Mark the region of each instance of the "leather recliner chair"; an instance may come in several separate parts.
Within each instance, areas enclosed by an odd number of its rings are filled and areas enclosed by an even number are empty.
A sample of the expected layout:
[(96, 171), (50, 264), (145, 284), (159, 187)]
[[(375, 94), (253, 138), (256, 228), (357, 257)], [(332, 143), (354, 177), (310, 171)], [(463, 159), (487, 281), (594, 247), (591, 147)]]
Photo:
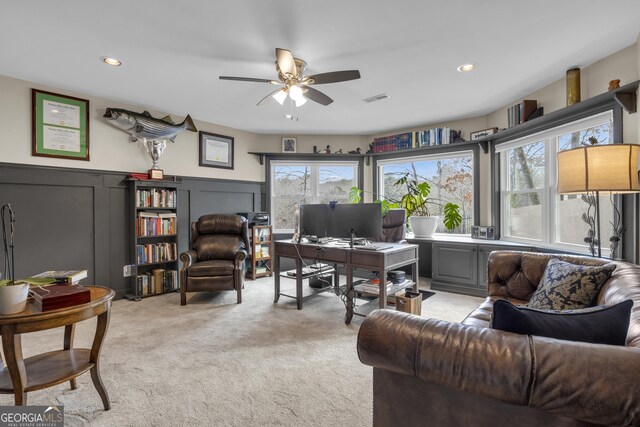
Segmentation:
[(237, 304), (242, 303), (242, 289), (244, 285), (245, 267), (245, 260), (250, 254), (250, 247), (248, 233), (248, 223), (244, 217), (237, 215), (212, 214), (200, 217), (197, 222), (192, 222), (190, 250), (182, 253), (179, 257), (183, 263), (181, 271), (181, 305), (186, 305), (186, 292), (237, 290)]

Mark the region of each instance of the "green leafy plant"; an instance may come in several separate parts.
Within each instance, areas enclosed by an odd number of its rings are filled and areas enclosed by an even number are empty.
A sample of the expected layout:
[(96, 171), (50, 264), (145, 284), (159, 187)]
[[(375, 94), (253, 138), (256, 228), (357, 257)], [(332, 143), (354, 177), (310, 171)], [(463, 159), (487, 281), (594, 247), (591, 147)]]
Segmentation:
[[(462, 221), (458, 205), (450, 202), (444, 204), (430, 197), (431, 189), (428, 183), (425, 181), (420, 182), (414, 178), (411, 178), (408, 171), (394, 183), (395, 186), (404, 187), (405, 191), (400, 200), (380, 199), (373, 201), (382, 204), (383, 216), (390, 208), (401, 207), (406, 210), (407, 220), (412, 216), (431, 216), (430, 208), (432, 205), (443, 207), (444, 215), (443, 222), (446, 228), (450, 230), (454, 229), (460, 225)], [(352, 203), (359, 203), (362, 198), (362, 191), (357, 187), (352, 187), (349, 193), (349, 198)]]

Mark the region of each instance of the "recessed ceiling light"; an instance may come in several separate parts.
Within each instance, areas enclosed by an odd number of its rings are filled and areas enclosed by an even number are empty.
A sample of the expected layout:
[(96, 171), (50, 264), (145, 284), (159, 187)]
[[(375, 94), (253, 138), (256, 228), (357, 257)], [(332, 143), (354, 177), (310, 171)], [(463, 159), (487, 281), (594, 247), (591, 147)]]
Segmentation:
[(117, 60), (119, 59), (108, 57), (102, 57), (100, 58), (105, 64), (113, 66), (118, 66), (122, 65), (121, 61)]
[(465, 63), (467, 64), (463, 64), (457, 67), (457, 71), (460, 72), (466, 72), (474, 70), (476, 67), (476, 65), (472, 63)]

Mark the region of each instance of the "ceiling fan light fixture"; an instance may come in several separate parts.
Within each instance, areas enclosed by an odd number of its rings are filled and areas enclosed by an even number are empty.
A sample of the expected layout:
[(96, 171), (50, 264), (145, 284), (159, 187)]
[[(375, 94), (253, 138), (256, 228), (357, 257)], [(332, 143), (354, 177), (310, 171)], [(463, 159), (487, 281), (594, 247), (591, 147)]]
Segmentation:
[(296, 107), (300, 107), (306, 103), (307, 101), (307, 99), (303, 96), (297, 99), (294, 99), (295, 103), (296, 103)]
[(298, 86), (294, 85), (289, 88), (289, 95), (295, 102), (299, 99), (303, 99), (303, 93), (302, 89)]
[(283, 89), (274, 94), (272, 97), (281, 105), (283, 105), (285, 100), (287, 96), (287, 92)]

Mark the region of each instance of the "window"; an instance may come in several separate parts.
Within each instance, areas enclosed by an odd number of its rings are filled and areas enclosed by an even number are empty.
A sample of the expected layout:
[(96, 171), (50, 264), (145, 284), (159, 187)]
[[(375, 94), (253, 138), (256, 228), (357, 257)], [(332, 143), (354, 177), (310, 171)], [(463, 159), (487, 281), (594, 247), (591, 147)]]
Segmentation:
[[(556, 158), (557, 152), (590, 143), (608, 144), (613, 142), (612, 111), (593, 116), (516, 140), (498, 145), (496, 151), (500, 157), (501, 232), (503, 239), (531, 243), (537, 243), (543, 246), (557, 247), (578, 252), (589, 253), (589, 246), (585, 239), (589, 231), (589, 227), (582, 214), (593, 215), (595, 208), (590, 209), (586, 199), (579, 195), (558, 195), (556, 191), (557, 162)], [(608, 195), (600, 195), (600, 207), (603, 244), (607, 242), (613, 231), (612, 221), (614, 209)], [(603, 246), (603, 252), (609, 249)]]
[(380, 196), (392, 201), (399, 201), (403, 194), (402, 188), (395, 186), (394, 183), (407, 172), (420, 181), (426, 181), (431, 187), (431, 197), (443, 205), (434, 207), (432, 214), (443, 216), (443, 207), (445, 203), (450, 202), (457, 204), (460, 208), (460, 213), (463, 219), (460, 227), (452, 231), (446, 229), (443, 223), (439, 223), (436, 232), (441, 233), (449, 233), (470, 234), (474, 219), (473, 204), (474, 185), (473, 154), (472, 150), (463, 152), (447, 153), (407, 158), (398, 158), (378, 161), (378, 185)]
[(274, 233), (292, 233), (295, 228), (295, 204), (327, 203), (332, 200), (341, 203), (349, 203), (348, 193), (351, 187), (358, 185), (358, 162), (297, 162), (271, 161), (271, 216), (274, 229)]

